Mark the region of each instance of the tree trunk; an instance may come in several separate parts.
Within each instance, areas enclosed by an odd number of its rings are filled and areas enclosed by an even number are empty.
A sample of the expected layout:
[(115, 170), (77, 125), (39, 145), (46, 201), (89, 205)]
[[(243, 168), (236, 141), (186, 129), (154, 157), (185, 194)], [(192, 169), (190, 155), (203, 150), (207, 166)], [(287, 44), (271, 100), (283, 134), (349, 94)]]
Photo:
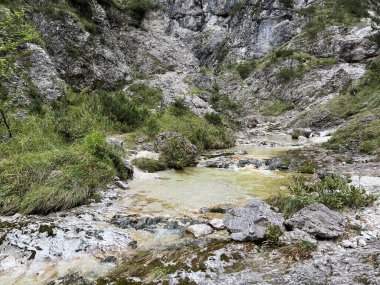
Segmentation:
[(0, 113), (5, 126), (6, 126), (8, 133), (9, 138), (12, 138), (12, 131), (6, 117), (5, 112), (4, 114), (3, 110), (0, 110)]

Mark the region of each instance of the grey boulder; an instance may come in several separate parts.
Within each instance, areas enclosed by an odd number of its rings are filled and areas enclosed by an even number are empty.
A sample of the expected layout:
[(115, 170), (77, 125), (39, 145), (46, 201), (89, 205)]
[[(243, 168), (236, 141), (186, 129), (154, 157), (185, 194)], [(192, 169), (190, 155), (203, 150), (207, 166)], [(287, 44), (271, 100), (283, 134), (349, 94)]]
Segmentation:
[(264, 240), (266, 228), (270, 225), (278, 226), (282, 229), (284, 229), (283, 222), (284, 224), (284, 219), (282, 215), (273, 211), (270, 206), (258, 199), (255, 199), (243, 207), (233, 207), (227, 210), (224, 221), (224, 223), (227, 229), (231, 234), (231, 239), (237, 241), (259, 241)]
[(214, 232), (213, 228), (211, 226), (204, 224), (194, 224), (196, 225), (192, 225), (187, 228), (186, 231), (193, 234), (195, 238), (197, 238), (203, 236), (208, 235)]
[(297, 228), (302, 230), (317, 237), (329, 239), (330, 238), (336, 238), (340, 236), (344, 233), (345, 227), (345, 223), (343, 215), (340, 213), (332, 210), (322, 204), (315, 203), (304, 208), (298, 212), (290, 219), (286, 221), (286, 225), (292, 228)]
[(302, 242), (307, 242), (312, 244), (316, 244), (318, 242), (307, 233), (303, 231), (298, 229), (294, 229), (293, 231), (286, 232), (279, 238), (280, 244), (284, 245), (288, 245), (295, 244)]

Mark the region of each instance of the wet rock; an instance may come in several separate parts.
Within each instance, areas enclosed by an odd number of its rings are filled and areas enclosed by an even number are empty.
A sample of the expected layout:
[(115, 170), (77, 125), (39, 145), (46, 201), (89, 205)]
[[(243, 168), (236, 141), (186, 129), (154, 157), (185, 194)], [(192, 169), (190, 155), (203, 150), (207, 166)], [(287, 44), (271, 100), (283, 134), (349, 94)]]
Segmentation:
[(129, 188), (129, 187), (127, 183), (123, 181), (118, 180), (118, 181), (115, 182), (116, 186), (124, 190), (130, 189)]
[(267, 168), (270, 170), (277, 170), (275, 169), (284, 170), (288, 170), (291, 164), (291, 163), (289, 160), (281, 158), (272, 158), (274, 159), (269, 159), (265, 160), (265, 165), (269, 167)]
[(134, 173), (134, 168), (130, 161), (126, 160), (125, 159), (124, 165), (127, 171), (129, 177), (132, 178)]
[(152, 229), (156, 228), (157, 224), (163, 224), (167, 222), (169, 218), (161, 217), (143, 217), (136, 215), (123, 216), (121, 215), (115, 215), (110, 222), (122, 228), (133, 228), (137, 230), (145, 230)]
[(232, 164), (233, 163), (231, 158), (225, 157), (219, 157), (215, 158), (207, 160), (204, 162), (203, 163), (204, 166), (210, 168), (225, 168), (225, 169), (229, 168)]
[(226, 228), (222, 219), (213, 219), (208, 223), (216, 230), (222, 230)]
[(240, 167), (244, 167), (248, 165), (253, 165), (257, 168), (261, 167), (263, 164), (263, 162), (261, 160), (248, 158), (246, 159), (239, 160), (238, 165)]
[(301, 143), (305, 143), (309, 140), (307, 138), (303, 136), (299, 136), (298, 138), (298, 142)]
[(231, 234), (231, 239), (238, 241), (259, 241), (264, 239), (265, 231), (268, 225), (273, 225), (278, 226), (283, 229), (284, 217), (280, 214), (275, 212), (265, 203), (258, 199), (254, 199), (244, 207), (234, 207), (227, 210), (224, 220), (224, 223), (227, 229)]
[(302, 137), (310, 138), (311, 135), (313, 131), (309, 128), (296, 128), (292, 130), (291, 135), (293, 139), (299, 139), (299, 137), (304, 136)]
[(296, 229), (293, 231), (285, 232), (280, 238), (280, 243), (284, 245), (288, 245), (295, 244), (301, 242), (307, 242), (312, 244), (316, 244), (318, 242), (307, 233), (301, 230), (297, 229)]
[(208, 235), (214, 232), (213, 228), (208, 225), (204, 224), (194, 224), (196, 225), (192, 225), (188, 227), (187, 227), (186, 231), (193, 234), (195, 238), (196, 238), (207, 235)]
[(329, 239), (338, 237), (342, 235), (345, 229), (345, 223), (343, 215), (338, 212), (331, 210), (323, 204), (319, 204), (315, 203), (304, 208), (298, 212), (290, 219), (286, 221), (286, 225), (292, 228), (297, 228), (302, 230), (317, 237)]

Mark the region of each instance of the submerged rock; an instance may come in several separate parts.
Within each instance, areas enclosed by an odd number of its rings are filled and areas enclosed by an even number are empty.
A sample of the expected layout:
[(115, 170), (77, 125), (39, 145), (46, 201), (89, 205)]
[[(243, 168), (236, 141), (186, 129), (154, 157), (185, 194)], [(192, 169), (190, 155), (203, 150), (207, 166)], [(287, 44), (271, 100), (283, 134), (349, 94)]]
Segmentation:
[(270, 225), (274, 225), (283, 228), (284, 219), (282, 215), (271, 210), (270, 206), (258, 199), (253, 199), (250, 203), (243, 207), (234, 207), (227, 210), (224, 221), (227, 229), (231, 234), (231, 238), (236, 241), (259, 241), (264, 239), (266, 227)]
[(193, 234), (195, 238), (197, 238), (203, 236), (208, 235), (214, 232), (213, 228), (208, 225), (204, 224), (194, 224), (196, 225), (192, 225), (187, 228), (186, 231)]
[(205, 161), (204, 164), (205, 167), (212, 168), (225, 168), (225, 169), (229, 168), (232, 164), (233, 163), (231, 159), (232, 158), (224, 157), (216, 157), (218, 158), (213, 158)]
[(341, 213), (334, 211), (330, 209), (324, 205), (315, 203), (304, 208), (298, 212), (290, 219), (286, 221), (286, 225), (290, 226), (292, 228), (297, 228), (302, 230), (317, 237), (322, 238), (334, 238), (338, 237), (342, 235), (345, 229), (345, 223), (343, 215)]
[(291, 135), (293, 139), (299, 139), (301, 137), (311, 138), (310, 137), (313, 131), (309, 128), (295, 128), (297, 129), (293, 129)]
[(116, 186), (124, 190), (130, 189), (129, 188), (129, 187), (127, 183), (123, 181), (118, 180), (118, 181), (115, 182)]

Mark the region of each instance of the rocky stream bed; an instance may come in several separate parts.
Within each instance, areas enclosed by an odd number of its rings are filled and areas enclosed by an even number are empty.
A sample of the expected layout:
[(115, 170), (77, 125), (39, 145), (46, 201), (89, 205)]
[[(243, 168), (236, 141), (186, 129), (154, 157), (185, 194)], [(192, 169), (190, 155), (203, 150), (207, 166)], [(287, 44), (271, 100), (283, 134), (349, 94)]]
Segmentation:
[[(307, 207), (288, 220), (260, 200), (276, 193), (287, 184), (290, 174), (282, 169), (280, 155), (287, 150), (302, 150), (302, 146), (312, 144), (311, 140), (302, 141), (292, 140), (290, 136), (273, 134), (255, 138), (232, 149), (207, 153), (200, 160), (198, 166), (184, 171), (171, 170), (150, 174), (135, 169), (134, 179), (129, 182), (116, 181), (101, 193), (98, 201), (72, 210), (43, 216), (23, 216), (1, 217), (0, 240), (0, 284), (243, 284), (380, 284), (380, 202), (361, 210), (338, 213), (318, 204)], [(380, 193), (380, 178), (376, 164), (356, 164), (350, 167), (351, 182), (375, 193)], [(268, 221), (286, 231), (279, 240), (288, 247), (286, 251), (262, 243)], [(313, 245), (313, 249), (305, 257), (292, 250), (292, 244), (302, 241)], [(133, 157), (155, 156), (148, 151), (134, 152)], [(341, 165), (333, 170), (345, 173), (345, 164)]]

